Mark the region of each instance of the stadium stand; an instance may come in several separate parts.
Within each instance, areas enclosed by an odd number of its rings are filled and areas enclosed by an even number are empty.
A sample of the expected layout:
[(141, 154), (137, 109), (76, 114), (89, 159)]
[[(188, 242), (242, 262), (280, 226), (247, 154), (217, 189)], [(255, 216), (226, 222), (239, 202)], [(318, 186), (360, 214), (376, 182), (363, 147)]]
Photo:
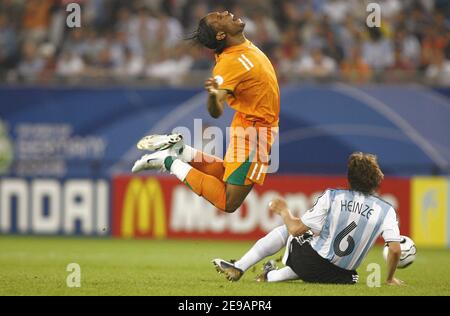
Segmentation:
[[(444, 86), (450, 85), (450, 3), (445, 0), (380, 0), (382, 19), (381, 28), (367, 28), (365, 24), (367, 16), (366, 5), (371, 1), (351, 0), (246, 0), (242, 1), (222, 0), (218, 1), (156, 0), (127, 1), (123, 0), (80, 0), (76, 1), (58, 0), (5, 0), (0, 2), (0, 81), (10, 83), (37, 83), (42, 84), (66, 82), (70, 84), (92, 82), (109, 83), (120, 82), (175, 86), (199, 85), (212, 66), (211, 52), (192, 45), (183, 39), (196, 28), (197, 21), (209, 11), (228, 9), (246, 20), (246, 35), (266, 52), (276, 66), (281, 82), (311, 82), (345, 81), (353, 84), (415, 82)], [(69, 2), (78, 2), (82, 8), (82, 27), (70, 29), (66, 25), (66, 7)]]

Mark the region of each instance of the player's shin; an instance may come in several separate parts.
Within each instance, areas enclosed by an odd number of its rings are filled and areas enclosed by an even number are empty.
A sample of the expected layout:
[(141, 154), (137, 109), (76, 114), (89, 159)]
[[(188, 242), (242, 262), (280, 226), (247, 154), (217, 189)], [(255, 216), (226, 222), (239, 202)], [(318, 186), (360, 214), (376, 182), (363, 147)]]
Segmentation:
[(167, 157), (165, 160), (165, 167), (181, 181), (185, 183), (190, 189), (198, 195), (203, 197), (219, 209), (225, 212), (226, 206), (226, 187), (224, 183), (215, 177), (201, 172), (187, 163), (173, 157)]
[(189, 163), (193, 167), (198, 170), (204, 173), (215, 177), (220, 180), (223, 178), (224, 172), (223, 160), (215, 156), (210, 155), (205, 153), (190, 146), (184, 144), (183, 149), (177, 158), (181, 159), (183, 161)]
[(285, 225), (278, 227), (274, 229), (264, 237), (258, 240), (255, 244), (240, 260), (236, 261), (235, 266), (241, 270), (245, 271), (263, 259), (276, 253), (283, 248), (286, 244), (288, 238), (288, 234), (287, 229)]

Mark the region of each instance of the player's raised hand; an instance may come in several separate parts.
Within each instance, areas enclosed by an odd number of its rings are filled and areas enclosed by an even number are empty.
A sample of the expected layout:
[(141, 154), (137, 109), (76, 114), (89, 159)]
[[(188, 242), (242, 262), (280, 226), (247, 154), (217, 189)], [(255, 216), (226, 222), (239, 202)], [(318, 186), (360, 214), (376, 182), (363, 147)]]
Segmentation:
[(269, 209), (275, 213), (280, 215), (283, 213), (288, 211), (288, 207), (286, 202), (284, 199), (280, 198), (274, 198), (269, 204)]
[(215, 96), (218, 92), (218, 84), (216, 80), (212, 77), (211, 77), (207, 79), (204, 84), (205, 90), (210, 94), (214, 94)]

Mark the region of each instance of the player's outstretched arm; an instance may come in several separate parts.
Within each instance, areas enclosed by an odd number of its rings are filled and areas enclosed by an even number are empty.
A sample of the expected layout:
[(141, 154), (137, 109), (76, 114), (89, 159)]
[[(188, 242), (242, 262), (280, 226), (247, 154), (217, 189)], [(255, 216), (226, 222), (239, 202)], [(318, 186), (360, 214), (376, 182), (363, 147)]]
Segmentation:
[(269, 205), (270, 210), (281, 216), (284, 222), (288, 229), (290, 235), (294, 236), (294, 237), (302, 235), (307, 232), (310, 228), (303, 224), (300, 218), (294, 217), (288, 208), (286, 201), (280, 198), (276, 198), (270, 202)]
[(395, 272), (401, 255), (401, 251), (400, 244), (399, 242), (391, 242), (388, 244), (389, 250), (387, 260), (388, 271), (387, 284), (390, 285), (402, 285), (405, 283), (404, 282), (394, 277)]
[(218, 89), (218, 84), (214, 78), (208, 78), (205, 82), (204, 86), (208, 93), (208, 111), (210, 115), (214, 118), (219, 118), (223, 113), (224, 109), (224, 105), (228, 91), (224, 90)]

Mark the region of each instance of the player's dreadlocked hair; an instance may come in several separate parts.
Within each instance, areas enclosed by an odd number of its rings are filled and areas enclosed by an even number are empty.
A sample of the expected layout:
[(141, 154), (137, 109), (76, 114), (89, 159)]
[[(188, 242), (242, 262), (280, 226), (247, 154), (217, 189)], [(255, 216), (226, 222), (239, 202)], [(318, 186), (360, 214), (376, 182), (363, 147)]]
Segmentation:
[(221, 54), (226, 47), (226, 39), (221, 40), (217, 40), (216, 37), (217, 31), (211, 26), (206, 22), (206, 16), (200, 20), (197, 30), (193, 33), (194, 34), (186, 39), (191, 40), (197, 43), (210, 49), (214, 50), (216, 54)]
[(370, 154), (365, 154), (360, 152), (356, 152), (349, 156), (348, 163), (348, 179), (351, 189), (357, 191), (361, 192), (365, 194), (372, 194), (379, 186), (384, 177), (384, 175), (379, 166), (377, 160), (377, 156)]

